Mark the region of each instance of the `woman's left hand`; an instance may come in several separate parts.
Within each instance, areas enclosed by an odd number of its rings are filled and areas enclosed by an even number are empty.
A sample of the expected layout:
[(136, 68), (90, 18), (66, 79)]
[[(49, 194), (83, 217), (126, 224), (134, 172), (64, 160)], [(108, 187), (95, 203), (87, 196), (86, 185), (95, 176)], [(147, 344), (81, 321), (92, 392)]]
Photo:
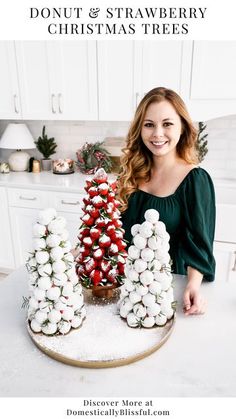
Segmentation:
[(184, 292), (183, 299), (183, 310), (186, 316), (187, 315), (200, 314), (204, 314), (206, 310), (206, 302), (204, 298), (200, 295), (200, 292), (199, 287), (194, 286), (189, 282)]

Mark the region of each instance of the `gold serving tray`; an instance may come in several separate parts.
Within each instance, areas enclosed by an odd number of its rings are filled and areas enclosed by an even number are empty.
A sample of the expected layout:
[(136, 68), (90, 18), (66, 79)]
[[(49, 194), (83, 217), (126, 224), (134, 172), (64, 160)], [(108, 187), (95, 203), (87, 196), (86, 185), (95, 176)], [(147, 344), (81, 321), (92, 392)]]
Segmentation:
[(159, 349), (169, 338), (173, 330), (175, 322), (175, 317), (168, 321), (166, 325), (162, 327), (155, 327), (151, 329), (137, 328), (130, 328), (127, 324), (125, 320), (121, 319), (117, 312), (116, 303), (118, 297), (108, 301), (94, 297), (88, 293), (85, 297), (87, 315), (82, 325), (79, 329), (72, 329), (66, 336), (46, 336), (41, 333), (34, 333), (27, 325), (29, 334), (36, 346), (47, 355), (56, 360), (74, 366), (86, 368), (101, 368), (116, 367), (130, 364), (146, 357)]

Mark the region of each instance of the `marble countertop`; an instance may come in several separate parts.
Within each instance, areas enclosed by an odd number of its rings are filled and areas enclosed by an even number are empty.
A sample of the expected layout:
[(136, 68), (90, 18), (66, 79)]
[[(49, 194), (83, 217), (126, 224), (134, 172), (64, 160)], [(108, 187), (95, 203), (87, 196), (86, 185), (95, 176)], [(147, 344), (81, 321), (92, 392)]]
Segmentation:
[(202, 292), (208, 301), (208, 312), (203, 316), (185, 317), (181, 309), (182, 295), (186, 279), (180, 276), (175, 277), (175, 294), (178, 304), (176, 325), (170, 338), (158, 351), (146, 358), (129, 365), (121, 367), (104, 369), (86, 369), (65, 365), (48, 357), (34, 345), (26, 330), (25, 317), (27, 313), (21, 308), (22, 296), (28, 295), (27, 286), (27, 271), (22, 267), (14, 272), (7, 278), (0, 282), (0, 291), (2, 298), (0, 309), (0, 324), (2, 340), (0, 347), (0, 370), (1, 374), (0, 389), (1, 396), (30, 397), (74, 397), (78, 396), (109, 397), (224, 397), (236, 396), (236, 365), (235, 361), (236, 345), (236, 283), (232, 282), (224, 283), (217, 280), (213, 283), (203, 283)]
[[(0, 186), (15, 188), (34, 189), (43, 190), (67, 192), (76, 192), (85, 193), (84, 189), (85, 183), (85, 179), (91, 178), (93, 176), (76, 172), (72, 174), (62, 175), (54, 174), (50, 172), (43, 171), (39, 173), (17, 172), (11, 172), (8, 174), (0, 174)], [(109, 174), (109, 179), (115, 179), (116, 176), (113, 174)]]
[[(84, 192), (85, 180), (92, 175), (86, 175), (79, 172), (76, 172), (72, 174), (62, 175), (57, 175), (50, 172), (43, 171), (39, 173), (17, 172), (11, 172), (8, 174), (0, 174), (0, 186), (3, 186), (11, 188), (38, 189), (41, 190), (49, 190), (65, 192)], [(216, 188), (236, 188), (236, 179), (221, 179), (213, 179)], [(109, 174), (109, 179), (115, 179), (117, 175), (113, 174)]]

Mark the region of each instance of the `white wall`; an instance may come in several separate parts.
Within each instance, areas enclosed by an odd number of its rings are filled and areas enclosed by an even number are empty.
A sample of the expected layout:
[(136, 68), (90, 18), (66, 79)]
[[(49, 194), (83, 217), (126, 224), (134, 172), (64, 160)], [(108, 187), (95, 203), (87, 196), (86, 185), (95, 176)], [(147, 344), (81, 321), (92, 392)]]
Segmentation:
[[(82, 122), (60, 121), (25, 121), (36, 140), (40, 134), (45, 123), (48, 136), (54, 136), (58, 145), (56, 154), (51, 157), (56, 158), (71, 158), (76, 159), (76, 152), (86, 141), (91, 142), (101, 141), (105, 139), (108, 150), (114, 155), (118, 154), (128, 130), (129, 123), (125, 122)], [(207, 121), (207, 129), (205, 130), (208, 134), (208, 147), (209, 151), (205, 159), (201, 165), (215, 178), (231, 178), (236, 179), (236, 115), (234, 115)], [(0, 149), (0, 161), (6, 161), (11, 151)], [(0, 121), (0, 136), (3, 131), (9, 121)], [(37, 158), (42, 158), (37, 150), (31, 150), (29, 153)]]

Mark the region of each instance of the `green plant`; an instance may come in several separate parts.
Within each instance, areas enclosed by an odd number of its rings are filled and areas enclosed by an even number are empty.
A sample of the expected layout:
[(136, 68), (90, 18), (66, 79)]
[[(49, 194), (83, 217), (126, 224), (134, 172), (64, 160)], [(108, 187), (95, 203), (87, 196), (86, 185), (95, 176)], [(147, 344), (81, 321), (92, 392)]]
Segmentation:
[(199, 162), (201, 162), (204, 160), (206, 153), (207, 155), (208, 149), (207, 147), (208, 143), (207, 139), (208, 134), (202, 134), (206, 128), (206, 124), (203, 123), (205, 122), (199, 122), (198, 125), (199, 126), (198, 130), (198, 134), (196, 144), (196, 148), (198, 156)]
[(35, 143), (37, 148), (41, 154), (42, 154), (45, 159), (49, 159), (52, 154), (54, 154), (56, 149), (57, 145), (55, 141), (54, 137), (50, 138), (48, 138), (45, 132), (45, 126), (43, 126), (42, 133), (42, 134)]

